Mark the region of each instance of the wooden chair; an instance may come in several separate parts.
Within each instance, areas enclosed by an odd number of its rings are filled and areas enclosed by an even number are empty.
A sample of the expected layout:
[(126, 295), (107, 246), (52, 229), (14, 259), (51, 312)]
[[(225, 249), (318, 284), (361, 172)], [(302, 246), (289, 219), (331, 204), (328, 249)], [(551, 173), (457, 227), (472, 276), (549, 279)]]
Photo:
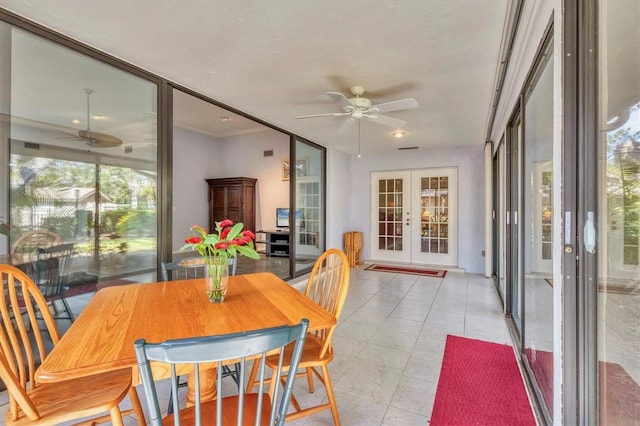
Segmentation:
[[(0, 324), (0, 378), (6, 386), (9, 394), (9, 408), (5, 418), (5, 425), (48, 424), (58, 424), (89, 416), (103, 415), (95, 421), (110, 421), (115, 425), (123, 425), (122, 414), (128, 414), (132, 411), (121, 413), (118, 405), (128, 394), (133, 405), (133, 410), (140, 424), (145, 424), (144, 415), (136, 390), (132, 385), (131, 369), (124, 369), (82, 378), (53, 383), (37, 383), (34, 378), (36, 368), (46, 356), (51, 345), (43, 333), (49, 333), (50, 342), (54, 345), (59, 341), (59, 333), (46, 301), (39, 289), (25, 273), (10, 265), (0, 265), (0, 312), (2, 320)], [(38, 325), (39, 321), (44, 323), (47, 331), (42, 331)], [(42, 320), (36, 317), (37, 310), (42, 314)]]
[[(171, 272), (173, 280), (200, 278), (205, 276), (204, 267), (204, 260), (200, 257), (192, 257), (175, 260), (171, 262), (161, 262), (161, 273), (162, 281), (170, 281), (169, 276), (169, 272)], [(231, 258), (228, 263), (231, 268), (231, 274), (236, 276), (237, 266), (237, 258)]]
[[(142, 382), (147, 398), (151, 425), (156, 426), (173, 423), (178, 426), (180, 423), (202, 425), (205, 418), (207, 424), (212, 424), (215, 418), (217, 425), (283, 425), (291, 396), (295, 375), (288, 376), (281, 396), (278, 388), (266, 389), (264, 381), (265, 377), (265, 361), (267, 353), (277, 353), (271, 356), (279, 359), (279, 366), (285, 362), (295, 368), (299, 363), (308, 326), (308, 320), (304, 319), (299, 324), (225, 335), (173, 340), (162, 343), (147, 343), (143, 338), (134, 343)], [(243, 387), (239, 388), (237, 395), (224, 396), (219, 394), (215, 400), (203, 402), (201, 398), (200, 376), (209, 370), (202, 363), (214, 363), (216, 372), (222, 371), (223, 361), (240, 360), (240, 377), (244, 379), (246, 360), (255, 358), (254, 365), (259, 365), (261, 381), (257, 393), (245, 392)], [(184, 408), (162, 419), (150, 361), (162, 362), (170, 365), (172, 380), (172, 393), (175, 406), (178, 406), (176, 375), (176, 364), (190, 364), (194, 366), (195, 382), (195, 390), (194, 406)], [(277, 368), (273, 371), (274, 383), (278, 382), (282, 376), (282, 368)], [(291, 357), (283, 361), (285, 346), (294, 346), (290, 353)], [(217, 373), (216, 380), (217, 389), (222, 389), (222, 375)]]
[[(169, 281), (169, 271), (171, 273), (173, 280), (201, 278), (205, 276), (204, 265), (204, 260), (200, 257), (190, 257), (188, 258), (178, 259), (173, 262), (161, 262), (161, 273), (162, 281), (166, 282)], [(235, 381), (236, 385), (240, 386), (240, 382), (236, 373), (240, 365), (236, 364), (234, 369), (225, 364), (223, 367), (223, 377), (229, 376)], [(231, 274), (236, 275), (237, 263), (237, 258), (231, 258), (228, 263), (232, 268)], [(167, 411), (170, 415), (173, 411), (173, 399), (170, 395)], [(182, 388), (187, 386), (187, 381), (180, 381), (180, 377), (178, 377), (178, 388)]]
[(48, 248), (52, 246), (61, 244), (62, 240), (61, 236), (53, 232), (46, 230), (33, 230), (27, 232), (18, 238), (11, 246), (10, 252), (13, 254), (25, 254), (34, 253), (40, 248)]
[[(53, 307), (56, 319), (67, 319), (73, 322), (75, 318), (65, 297), (65, 293), (68, 289), (66, 279), (69, 275), (70, 266), (74, 253), (74, 244), (70, 243), (44, 248), (37, 249), (37, 259), (33, 264), (33, 271), (32, 276), (34, 281), (39, 288), (45, 299)], [(57, 300), (61, 301), (64, 309), (60, 312), (56, 305)]]
[[(308, 333), (301, 361), (299, 367), (303, 372), (296, 373), (298, 377), (306, 376), (310, 392), (314, 393), (314, 385), (313, 376), (315, 375), (325, 387), (328, 399), (328, 403), (302, 409), (293, 394), (291, 402), (296, 411), (287, 416), (287, 420), (294, 420), (330, 408), (335, 426), (340, 424), (337, 407), (328, 369), (328, 365), (333, 359), (331, 340), (346, 298), (350, 281), (350, 269), (348, 259), (345, 253), (338, 249), (329, 249), (322, 254), (313, 267), (308, 280), (305, 295), (336, 317), (336, 325), (329, 328)], [(247, 392), (256, 385), (257, 366), (254, 366), (250, 374), (247, 387)], [(267, 357), (267, 366), (272, 369), (278, 368), (278, 359), (274, 357)], [(282, 368), (289, 372), (298, 370), (286, 364)], [(293, 349), (289, 347), (286, 355)], [(290, 356), (285, 356), (286, 361)]]

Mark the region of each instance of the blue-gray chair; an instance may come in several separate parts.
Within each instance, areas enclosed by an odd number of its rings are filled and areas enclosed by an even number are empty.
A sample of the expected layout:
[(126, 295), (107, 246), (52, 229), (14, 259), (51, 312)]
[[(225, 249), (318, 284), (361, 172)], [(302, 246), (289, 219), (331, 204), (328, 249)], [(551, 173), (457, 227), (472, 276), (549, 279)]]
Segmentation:
[[(216, 426), (253, 424), (284, 425), (296, 375), (288, 374), (280, 396), (280, 386), (273, 386), (283, 379), (282, 368), (273, 369), (271, 386), (265, 384), (265, 361), (268, 354), (280, 353), (280, 367), (285, 361), (294, 371), (299, 364), (308, 327), (308, 320), (303, 319), (300, 324), (293, 326), (282, 326), (266, 329), (224, 335), (188, 338), (166, 341), (162, 343), (149, 343), (142, 339), (137, 340), (134, 345), (142, 383), (146, 395), (149, 411), (150, 425), (158, 426), (172, 422), (177, 426), (182, 423), (192, 425), (213, 424), (215, 418)], [(166, 418), (162, 419), (150, 361), (170, 365), (173, 405), (178, 408), (176, 364), (193, 365), (195, 389), (194, 405), (176, 411)], [(260, 381), (257, 392), (245, 392), (244, 387), (240, 385), (237, 395), (222, 396), (222, 364), (239, 361), (240, 367), (238, 372), (240, 379), (244, 381), (246, 365), (252, 361), (259, 365), (258, 369)], [(206, 374), (206, 367), (200, 368), (201, 363), (216, 363), (216, 386), (219, 393), (215, 400), (203, 402), (199, 386), (201, 374)], [(284, 360), (284, 347), (295, 345), (290, 359)]]
[[(162, 281), (169, 281), (169, 272), (171, 272), (173, 280), (200, 278), (205, 276), (204, 267), (204, 260), (200, 257), (191, 257), (187, 258), (179, 259), (171, 262), (161, 262), (161, 273)], [(228, 264), (231, 268), (231, 275), (236, 275), (237, 267), (237, 258), (231, 258)]]

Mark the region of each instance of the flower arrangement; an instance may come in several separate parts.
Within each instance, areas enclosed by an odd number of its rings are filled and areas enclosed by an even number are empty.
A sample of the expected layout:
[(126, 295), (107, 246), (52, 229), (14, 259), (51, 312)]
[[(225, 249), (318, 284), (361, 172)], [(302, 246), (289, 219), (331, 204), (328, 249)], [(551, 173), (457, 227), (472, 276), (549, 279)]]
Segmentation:
[(196, 250), (202, 257), (208, 272), (208, 276), (212, 278), (213, 287), (208, 290), (210, 300), (218, 299), (223, 300), (226, 289), (221, 289), (222, 274), (226, 272), (230, 260), (239, 254), (254, 259), (261, 258), (254, 247), (255, 234), (249, 230), (243, 230), (243, 223), (234, 224), (231, 220), (227, 219), (220, 222), (216, 222), (215, 233), (208, 234), (205, 229), (197, 225), (191, 227), (192, 234), (185, 239), (185, 244), (179, 252), (189, 249)]

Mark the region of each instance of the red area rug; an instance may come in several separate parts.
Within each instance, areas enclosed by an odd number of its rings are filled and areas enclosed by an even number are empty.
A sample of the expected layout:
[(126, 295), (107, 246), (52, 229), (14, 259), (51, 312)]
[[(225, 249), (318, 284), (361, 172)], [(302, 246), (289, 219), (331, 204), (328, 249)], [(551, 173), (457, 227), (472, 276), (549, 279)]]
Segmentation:
[(422, 269), (416, 268), (400, 267), (374, 264), (365, 268), (365, 270), (368, 270), (384, 272), (399, 273), (443, 278), (446, 276), (447, 271), (445, 270)]
[(508, 425), (512, 426), (525, 425), (536, 426), (536, 424), (512, 346), (448, 335), (432, 414), (429, 426), (450, 425)]

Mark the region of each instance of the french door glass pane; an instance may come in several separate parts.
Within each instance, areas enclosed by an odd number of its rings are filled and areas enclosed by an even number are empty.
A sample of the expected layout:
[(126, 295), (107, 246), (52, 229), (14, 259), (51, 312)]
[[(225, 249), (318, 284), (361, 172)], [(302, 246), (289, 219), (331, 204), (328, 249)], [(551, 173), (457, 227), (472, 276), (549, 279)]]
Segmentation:
[(379, 231), (378, 236), (378, 250), (403, 251), (402, 238), (398, 238), (403, 236), (402, 219), (403, 197), (403, 188), (402, 179), (379, 179), (378, 184), (379, 192), (378, 197), (379, 203), (378, 208), (379, 212), (378, 227)]
[(420, 178), (420, 183), (421, 209), (420, 213), (421, 229), (421, 251), (424, 253), (439, 253), (444, 254), (448, 253), (448, 220), (449, 216), (448, 205), (448, 177), (445, 176), (441, 177)]

